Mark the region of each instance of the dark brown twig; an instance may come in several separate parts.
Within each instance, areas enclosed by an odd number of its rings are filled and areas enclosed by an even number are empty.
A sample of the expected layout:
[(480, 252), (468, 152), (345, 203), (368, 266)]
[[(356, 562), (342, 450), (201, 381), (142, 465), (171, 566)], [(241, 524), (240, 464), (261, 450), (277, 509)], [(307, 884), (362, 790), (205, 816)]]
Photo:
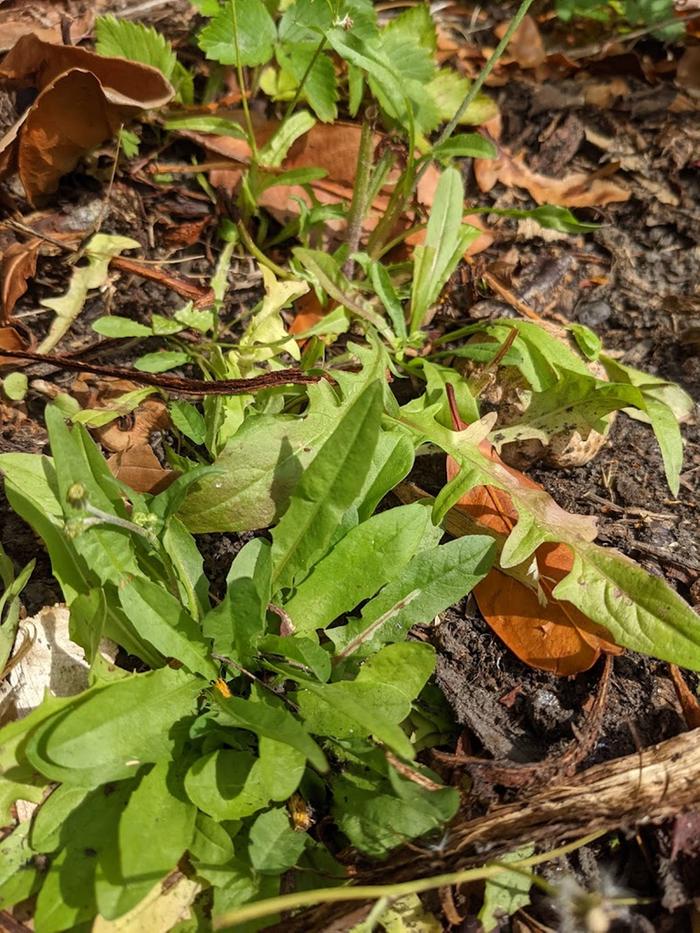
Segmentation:
[(132, 368), (112, 367), (89, 363), (58, 355), (49, 355), (26, 351), (0, 349), (0, 358), (18, 359), (47, 364), (63, 369), (129, 380), (139, 384), (152, 386), (173, 392), (195, 396), (244, 394), (269, 388), (294, 384), (314, 384), (322, 378), (332, 378), (328, 375), (313, 375), (293, 369), (282, 370), (246, 379), (239, 379), (212, 381), (141, 372)]

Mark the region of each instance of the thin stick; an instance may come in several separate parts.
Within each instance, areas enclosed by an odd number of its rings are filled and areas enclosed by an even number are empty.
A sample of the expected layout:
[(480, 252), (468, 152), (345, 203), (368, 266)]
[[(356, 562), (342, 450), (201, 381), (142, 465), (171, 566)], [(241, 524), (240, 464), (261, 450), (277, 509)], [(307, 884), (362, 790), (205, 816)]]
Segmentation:
[(318, 382), (323, 377), (291, 369), (282, 370), (246, 379), (239, 379), (212, 381), (141, 372), (133, 368), (111, 367), (88, 363), (58, 355), (48, 355), (29, 351), (0, 349), (0, 358), (17, 359), (47, 364), (63, 369), (131, 380), (137, 384), (150, 385), (177, 393), (196, 396), (245, 394), (269, 388), (295, 384), (312, 384)]

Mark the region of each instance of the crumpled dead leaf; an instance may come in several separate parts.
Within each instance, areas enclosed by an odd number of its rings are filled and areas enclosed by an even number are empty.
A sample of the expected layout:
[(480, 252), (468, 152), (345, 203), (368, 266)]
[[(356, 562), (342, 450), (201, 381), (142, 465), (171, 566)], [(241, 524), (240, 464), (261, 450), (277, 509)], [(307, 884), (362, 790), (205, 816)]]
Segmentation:
[(37, 261), (42, 242), (40, 238), (33, 238), (26, 242), (13, 244), (5, 250), (0, 261), (0, 278), (1, 282), (0, 301), (0, 320), (9, 320), (17, 300), (26, 292), (29, 280), (35, 275)]
[[(156, 432), (167, 430), (171, 424), (166, 405), (161, 398), (148, 397), (135, 410), (102, 426), (89, 428), (104, 449), (113, 453), (106, 462), (114, 476), (136, 491), (147, 493), (157, 493), (168, 487), (179, 475), (176, 471), (163, 467), (154, 453), (150, 443), (152, 435)], [(79, 402), (82, 409), (115, 409), (121, 397), (140, 388), (136, 383), (121, 379), (98, 379), (92, 376), (79, 376), (72, 385), (71, 393)]]
[(104, 57), (81, 48), (51, 44), (31, 35), (21, 37), (0, 65), (0, 87), (8, 89), (35, 88), (39, 93), (33, 104), (0, 140), (0, 178), (17, 170), (28, 198), (33, 203), (41, 196), (55, 191), (62, 175), (72, 170), (84, 154), (115, 134), (120, 126), (141, 110), (162, 106), (172, 98), (174, 90), (158, 69), (124, 59)]
[(474, 161), (475, 175), (480, 191), (489, 192), (497, 182), (526, 189), (538, 204), (550, 204), (566, 207), (591, 207), (626, 201), (630, 196), (630, 191), (610, 179), (578, 172), (569, 174), (559, 179), (534, 172), (525, 164), (523, 155), (514, 156), (504, 147), (500, 147), (498, 157), (492, 160), (478, 159)]
[[(527, 69), (533, 69), (544, 63), (546, 56), (544, 45), (540, 31), (533, 17), (526, 15), (512, 37), (507, 47), (506, 55), (516, 62), (520, 67)], [(501, 40), (509, 27), (510, 22), (504, 22), (497, 25), (494, 30), (497, 37)]]
[[(610, 641), (607, 632), (587, 618), (573, 605), (552, 595), (557, 583), (569, 573), (573, 566), (573, 553), (566, 544), (546, 543), (537, 548), (534, 556), (537, 566), (537, 583), (546, 602), (542, 604), (538, 593), (516, 578), (498, 569), (493, 569), (474, 589), (473, 593), (482, 614), (490, 626), (517, 657), (529, 666), (564, 676), (588, 670), (600, 657), (601, 652), (619, 654), (622, 650)], [(480, 525), (499, 534), (509, 534), (517, 520), (517, 513), (508, 494), (502, 490), (487, 486), (477, 486), (462, 497), (454, 508), (465, 512)], [(486, 439), (480, 446), (481, 452), (497, 462), (523, 485), (535, 489), (543, 488), (524, 474), (506, 465)], [(459, 465), (448, 456), (446, 469), (448, 482), (459, 473)], [(456, 429), (464, 429), (466, 424), (457, 418)]]
[(95, 14), (94, 4), (83, 3), (83, 9), (76, 13), (74, 0), (34, 0), (30, 3), (25, 0), (4, 0), (0, 5), (0, 53), (13, 47), (22, 36), (32, 33), (44, 41), (57, 43), (62, 41), (62, 18), (67, 19), (71, 42), (75, 44), (88, 35), (93, 25)]

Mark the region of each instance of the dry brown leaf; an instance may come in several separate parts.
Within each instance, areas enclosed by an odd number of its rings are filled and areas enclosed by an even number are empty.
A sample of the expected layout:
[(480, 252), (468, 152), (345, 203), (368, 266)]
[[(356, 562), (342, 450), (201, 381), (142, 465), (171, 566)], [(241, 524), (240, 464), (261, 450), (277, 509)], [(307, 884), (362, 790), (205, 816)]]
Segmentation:
[(627, 201), (631, 192), (609, 179), (583, 173), (572, 173), (562, 178), (555, 178), (534, 172), (526, 166), (522, 155), (514, 156), (505, 148), (501, 147), (497, 158), (493, 160), (479, 159), (474, 161), (475, 176), (481, 192), (489, 192), (497, 182), (526, 189), (537, 203), (568, 207), (585, 207), (604, 206), (610, 203)]
[[(538, 572), (538, 583), (547, 603), (541, 606), (538, 594), (517, 579), (497, 569), (491, 571), (474, 589), (474, 596), (485, 620), (508, 647), (525, 663), (535, 668), (561, 675), (571, 675), (587, 670), (598, 660), (602, 651), (619, 655), (622, 649), (610, 642), (607, 632), (587, 618), (572, 604), (553, 596), (554, 587), (573, 569), (573, 553), (566, 544), (546, 543), (537, 548), (535, 555)], [(481, 526), (502, 535), (510, 533), (517, 520), (517, 513), (508, 494), (502, 490), (488, 486), (479, 486), (472, 489), (460, 499), (455, 508), (464, 511)], [(523, 486), (533, 489), (543, 488), (524, 474), (506, 465), (486, 439), (480, 446), (481, 452), (496, 462)], [(459, 473), (459, 465), (449, 456), (447, 462), (447, 480), (453, 479)], [(458, 430), (466, 427), (465, 423), (453, 416)]]
[(26, 292), (28, 285), (28, 280), (35, 275), (38, 255), (43, 241), (38, 238), (33, 238), (25, 243), (14, 243), (5, 250), (0, 261), (0, 278), (1, 282), (0, 301), (0, 320), (9, 321), (17, 300)]
[[(327, 171), (327, 176), (310, 184), (315, 196), (322, 205), (352, 200), (361, 131), (360, 125), (341, 122), (330, 125), (318, 123), (293, 145), (281, 171), (312, 167), (318, 167)], [(239, 183), (244, 167), (250, 160), (250, 148), (244, 140), (189, 132), (182, 134), (198, 142), (211, 152), (240, 163), (241, 169), (212, 169), (209, 174), (212, 185), (232, 192)], [(284, 223), (300, 213), (296, 197), (311, 206), (311, 199), (302, 186), (279, 185), (268, 188), (260, 197), (259, 204), (271, 213), (279, 222)], [(398, 177), (398, 169), (390, 174), (388, 183), (373, 203), (363, 226), (365, 233), (372, 231), (387, 209), (392, 186)], [(440, 174), (438, 167), (431, 166), (420, 180), (416, 194), (418, 204), (427, 211), (431, 207)], [(278, 127), (278, 121), (255, 118), (256, 138), (260, 146), (264, 145)], [(470, 256), (488, 247), (493, 239), (487, 232), (468, 248)], [(337, 233), (346, 227), (343, 221), (332, 221), (327, 226), (329, 231)], [(388, 143), (388, 139), (379, 133), (375, 133), (375, 148)], [(234, 120), (241, 116), (237, 111), (222, 113), (218, 114)], [(483, 229), (482, 221), (470, 217), (468, 221)]]
[(692, 97), (696, 98), (700, 97), (700, 46), (689, 46), (679, 60), (676, 73), (676, 81), (678, 85), (689, 93)]
[(163, 467), (158, 460), (148, 443), (140, 443), (113, 454), (107, 461), (108, 468), (116, 478), (138, 492), (156, 494), (167, 488), (178, 476), (177, 472)]
[[(28, 342), (16, 328), (9, 326), (0, 326), (0, 349), (12, 351), (15, 350), (26, 350), (29, 345)], [(4, 357), (0, 359), (0, 369), (9, 366), (15, 367), (27, 365), (25, 361), (10, 357)]]
[(30, 201), (56, 190), (61, 175), (73, 169), (83, 155), (116, 132), (119, 126), (141, 110), (164, 105), (174, 94), (173, 88), (157, 69), (118, 58), (107, 58), (80, 48), (54, 45), (27, 34), (19, 40), (0, 65), (0, 86), (10, 89), (34, 88), (40, 92), (33, 104), (0, 140), (0, 177), (16, 169)]
[(32, 33), (44, 41), (57, 43), (62, 41), (62, 18), (66, 18), (72, 43), (76, 44), (90, 33), (94, 20), (95, 10), (90, 8), (93, 4), (82, 4), (83, 9), (76, 12), (76, 4), (70, 0), (12, 0), (0, 4), (0, 53), (13, 47), (22, 36)]
[[(544, 63), (546, 56), (544, 45), (540, 31), (533, 17), (526, 15), (507, 46), (507, 53), (517, 64), (526, 69), (535, 68)], [(502, 22), (493, 30), (498, 38), (502, 39), (509, 27), (510, 22)]]

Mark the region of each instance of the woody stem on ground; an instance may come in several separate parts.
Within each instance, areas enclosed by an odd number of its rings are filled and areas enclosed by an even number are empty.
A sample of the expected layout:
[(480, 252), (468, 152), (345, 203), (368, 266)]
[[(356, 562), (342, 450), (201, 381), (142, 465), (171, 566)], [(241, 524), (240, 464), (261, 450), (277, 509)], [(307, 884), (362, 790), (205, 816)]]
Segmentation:
[(368, 196), (374, 151), (374, 127), (377, 115), (377, 108), (372, 105), (365, 110), (358, 153), (353, 195), (349, 213), (346, 240), (348, 255), (342, 270), (347, 278), (352, 278), (355, 262), (352, 256), (358, 249), (364, 220), (368, 207)]
[[(523, 0), (499, 43), (491, 56), (485, 64), (452, 118), (444, 128), (433, 146), (439, 146), (450, 138), (462, 118), (474, 101), (517, 30), (535, 0)], [(405, 178), (400, 179), (394, 192), (396, 196), (396, 204), (390, 204), (387, 213), (378, 226), (370, 240), (368, 251), (373, 258), (377, 258), (382, 252), (385, 239), (393, 232), (393, 226), (389, 227), (389, 220), (394, 223), (405, 210), (420, 181), (432, 163), (430, 159), (426, 159), (407, 184), (402, 184)]]

